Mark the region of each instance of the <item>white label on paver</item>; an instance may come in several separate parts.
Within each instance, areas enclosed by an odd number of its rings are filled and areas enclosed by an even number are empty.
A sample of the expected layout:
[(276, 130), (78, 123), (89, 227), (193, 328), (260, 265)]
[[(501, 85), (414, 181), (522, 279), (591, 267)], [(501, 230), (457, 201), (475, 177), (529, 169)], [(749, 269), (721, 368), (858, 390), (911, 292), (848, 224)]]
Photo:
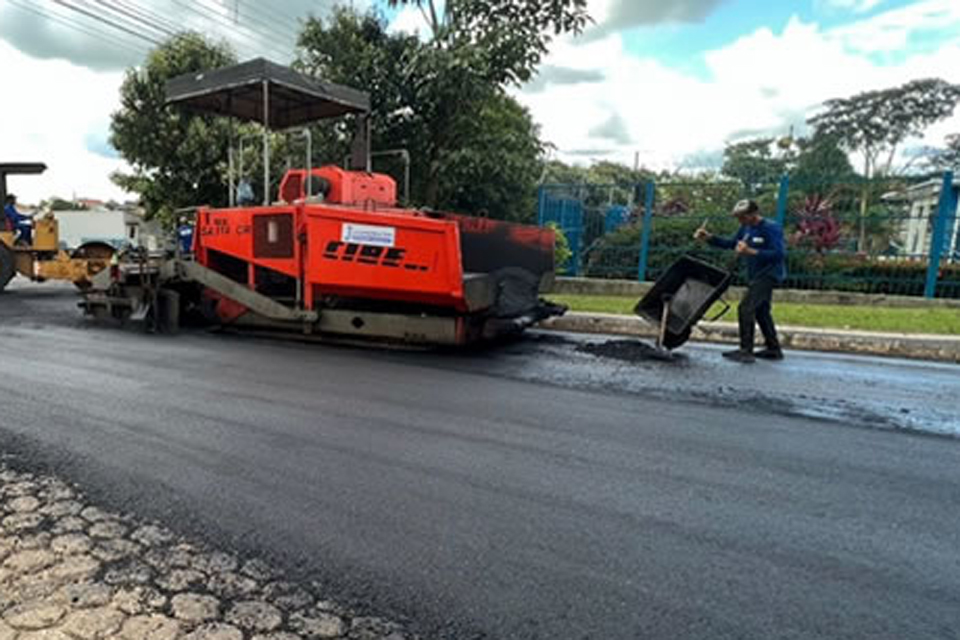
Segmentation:
[(392, 227), (365, 225), (348, 223), (344, 223), (342, 227), (341, 241), (349, 243), (387, 247), (393, 247), (395, 243), (396, 229)]

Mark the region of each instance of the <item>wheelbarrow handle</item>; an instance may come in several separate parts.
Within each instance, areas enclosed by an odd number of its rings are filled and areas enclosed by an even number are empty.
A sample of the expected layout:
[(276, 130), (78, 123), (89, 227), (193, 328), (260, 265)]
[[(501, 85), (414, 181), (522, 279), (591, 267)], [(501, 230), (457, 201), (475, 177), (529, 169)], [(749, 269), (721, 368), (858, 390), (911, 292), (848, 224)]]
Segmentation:
[(717, 313), (714, 317), (707, 319), (706, 318), (706, 322), (715, 322), (721, 319), (730, 309), (730, 304), (726, 301), (721, 299), (719, 302), (723, 305), (723, 309)]

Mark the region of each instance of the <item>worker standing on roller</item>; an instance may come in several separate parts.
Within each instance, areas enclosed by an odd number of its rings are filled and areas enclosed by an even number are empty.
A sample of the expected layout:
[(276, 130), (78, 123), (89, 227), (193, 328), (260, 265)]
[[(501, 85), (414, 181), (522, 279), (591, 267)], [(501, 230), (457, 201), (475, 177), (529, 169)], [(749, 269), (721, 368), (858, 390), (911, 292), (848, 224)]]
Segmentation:
[[(743, 363), (753, 363), (756, 357), (773, 360), (783, 360), (783, 355), (771, 312), (773, 289), (786, 279), (786, 251), (783, 233), (780, 225), (761, 216), (756, 202), (752, 200), (740, 200), (734, 207), (732, 213), (738, 220), (740, 228), (732, 238), (718, 237), (706, 230), (706, 223), (696, 230), (694, 237), (697, 241), (704, 241), (714, 247), (733, 250), (747, 261), (748, 287), (738, 308), (740, 348), (723, 354), (726, 358)], [(765, 349), (754, 353), (755, 323), (759, 325), (765, 340)]]

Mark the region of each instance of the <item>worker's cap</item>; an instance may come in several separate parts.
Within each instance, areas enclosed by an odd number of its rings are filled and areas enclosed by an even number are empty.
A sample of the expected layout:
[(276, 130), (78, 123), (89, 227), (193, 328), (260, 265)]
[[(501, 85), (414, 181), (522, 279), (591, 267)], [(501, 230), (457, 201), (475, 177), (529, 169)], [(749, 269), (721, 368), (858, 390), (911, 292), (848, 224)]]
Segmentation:
[(744, 199), (737, 202), (732, 209), (732, 215), (737, 216), (754, 214), (759, 211), (759, 206), (754, 200)]

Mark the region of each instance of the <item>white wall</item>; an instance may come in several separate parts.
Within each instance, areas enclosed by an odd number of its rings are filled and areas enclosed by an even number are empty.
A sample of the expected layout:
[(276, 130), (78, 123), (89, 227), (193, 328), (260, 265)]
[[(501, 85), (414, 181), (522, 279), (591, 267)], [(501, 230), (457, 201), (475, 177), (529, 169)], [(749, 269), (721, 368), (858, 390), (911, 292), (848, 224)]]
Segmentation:
[(101, 241), (116, 245), (124, 242), (127, 238), (127, 227), (125, 223), (125, 217), (123, 211), (97, 210), (82, 210), (78, 211), (55, 211), (54, 215), (58, 221), (61, 246), (65, 244), (67, 248), (73, 249), (86, 242)]

